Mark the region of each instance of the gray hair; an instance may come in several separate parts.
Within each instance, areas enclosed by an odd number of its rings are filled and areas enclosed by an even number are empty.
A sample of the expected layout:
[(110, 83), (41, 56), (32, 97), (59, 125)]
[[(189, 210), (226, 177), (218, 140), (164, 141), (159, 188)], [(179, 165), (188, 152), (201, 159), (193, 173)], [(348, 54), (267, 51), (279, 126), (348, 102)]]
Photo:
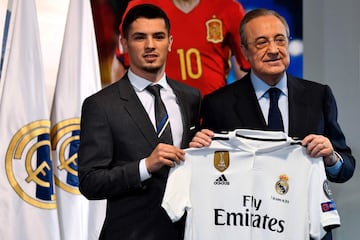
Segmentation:
[(280, 20), (283, 24), (286, 30), (287, 37), (291, 36), (290, 35), (289, 27), (287, 22), (284, 17), (281, 16), (281, 15), (274, 11), (269, 9), (262, 8), (258, 8), (250, 11), (246, 13), (241, 22), (240, 26), (240, 30), (241, 44), (245, 46), (247, 49), (247, 37), (245, 33), (245, 28), (247, 23), (256, 18), (264, 16), (274, 16)]

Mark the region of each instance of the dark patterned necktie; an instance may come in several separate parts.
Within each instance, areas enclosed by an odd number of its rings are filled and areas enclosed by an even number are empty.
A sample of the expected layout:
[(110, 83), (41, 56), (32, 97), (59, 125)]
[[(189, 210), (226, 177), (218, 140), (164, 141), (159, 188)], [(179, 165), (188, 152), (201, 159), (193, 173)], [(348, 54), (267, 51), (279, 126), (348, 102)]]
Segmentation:
[(281, 91), (277, 88), (273, 87), (274, 88), (270, 88), (268, 91), (270, 98), (270, 103), (268, 119), (268, 129), (271, 130), (280, 131), (284, 131), (283, 121), (280, 110), (278, 106), (278, 102)]
[(172, 136), (169, 118), (164, 104), (161, 98), (160, 93), (160, 89), (163, 88), (159, 85), (157, 84), (155, 85), (150, 85), (146, 87), (146, 90), (150, 92), (155, 98), (155, 109), (156, 127), (157, 135), (159, 139), (160, 142), (169, 144), (173, 144)]

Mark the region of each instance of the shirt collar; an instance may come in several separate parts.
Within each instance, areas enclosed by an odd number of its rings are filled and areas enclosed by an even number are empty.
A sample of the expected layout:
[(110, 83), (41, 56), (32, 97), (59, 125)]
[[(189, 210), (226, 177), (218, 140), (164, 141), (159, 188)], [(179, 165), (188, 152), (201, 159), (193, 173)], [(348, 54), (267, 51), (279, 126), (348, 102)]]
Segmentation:
[(251, 81), (252, 82), (257, 98), (258, 99), (263, 98), (268, 89), (272, 87), (276, 87), (281, 90), (281, 92), (287, 96), (288, 96), (287, 81), (287, 74), (284, 74), (282, 78), (280, 80), (275, 86), (271, 86), (266, 83), (258, 77), (252, 72), (250, 73)]
[(162, 86), (162, 88), (166, 89), (166, 90), (170, 88), (170, 87), (167, 82), (165, 72), (164, 74), (158, 82), (154, 83), (137, 75), (129, 69), (128, 72), (128, 77), (130, 81), (130, 82), (135, 89), (135, 91), (140, 92), (144, 91), (147, 86), (153, 84), (158, 84)]

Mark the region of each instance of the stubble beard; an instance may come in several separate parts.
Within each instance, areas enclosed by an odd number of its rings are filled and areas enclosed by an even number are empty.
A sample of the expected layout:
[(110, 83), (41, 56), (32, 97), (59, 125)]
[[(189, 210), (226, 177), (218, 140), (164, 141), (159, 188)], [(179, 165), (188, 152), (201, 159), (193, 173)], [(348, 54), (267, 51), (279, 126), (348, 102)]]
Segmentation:
[(161, 69), (161, 67), (155, 66), (145, 66), (147, 67), (143, 67), (143, 70), (149, 73), (158, 73)]

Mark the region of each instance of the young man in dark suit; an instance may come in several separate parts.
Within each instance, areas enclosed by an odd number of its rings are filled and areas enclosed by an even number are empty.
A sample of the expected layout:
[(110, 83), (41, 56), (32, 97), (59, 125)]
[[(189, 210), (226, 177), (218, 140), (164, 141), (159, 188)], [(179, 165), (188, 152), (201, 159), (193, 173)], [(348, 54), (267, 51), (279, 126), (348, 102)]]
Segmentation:
[[(329, 86), (294, 77), (285, 72), (290, 62), (288, 47), (289, 41), (289, 27), (284, 18), (274, 11), (263, 9), (256, 9), (247, 13), (243, 19), (240, 27), (241, 45), (243, 53), (251, 65), (251, 72), (241, 79), (204, 97), (202, 106), (203, 130), (197, 133), (190, 145), (192, 147), (199, 147), (209, 145), (213, 131), (232, 130), (239, 128), (259, 129), (263, 130), (270, 129), (270, 123), (268, 117), (270, 110), (270, 99), (268, 89), (277, 88), (279, 93), (278, 106), (281, 113), (281, 126), (277, 130), (285, 131), (288, 135), (302, 140), (302, 145), (306, 146), (307, 152), (311, 157), (322, 157), (325, 163), (327, 176), (330, 181), (341, 183), (350, 179), (354, 173), (355, 161), (350, 149), (346, 143), (344, 135), (337, 121), (337, 108), (335, 99)], [(324, 239), (331, 239), (331, 233), (328, 233)]]
[[(131, 8), (126, 15), (122, 25), (123, 45), (129, 56), (130, 62), (130, 68), (122, 79), (86, 99), (83, 104), (81, 120), (81, 136), (79, 152), (79, 168), (80, 190), (88, 199), (107, 199), (107, 207), (106, 218), (101, 232), (100, 239), (153, 240), (165, 239), (169, 240), (179, 239), (182, 234), (182, 227), (172, 223), (164, 210), (160, 207), (169, 169), (179, 162), (184, 160), (184, 151), (180, 148), (186, 148), (199, 127), (199, 121), (201, 96), (199, 91), (166, 77), (164, 70), (167, 55), (171, 48), (172, 40), (169, 20), (165, 13), (159, 8), (149, 4), (143, 4)], [(156, 121), (158, 108), (155, 104), (153, 93), (147, 88), (151, 85), (160, 85), (160, 94), (167, 111), (164, 115), (167, 120), (163, 126), (170, 125), (169, 137), (162, 138), (169, 129), (164, 127), (165, 131), (157, 131)]]

